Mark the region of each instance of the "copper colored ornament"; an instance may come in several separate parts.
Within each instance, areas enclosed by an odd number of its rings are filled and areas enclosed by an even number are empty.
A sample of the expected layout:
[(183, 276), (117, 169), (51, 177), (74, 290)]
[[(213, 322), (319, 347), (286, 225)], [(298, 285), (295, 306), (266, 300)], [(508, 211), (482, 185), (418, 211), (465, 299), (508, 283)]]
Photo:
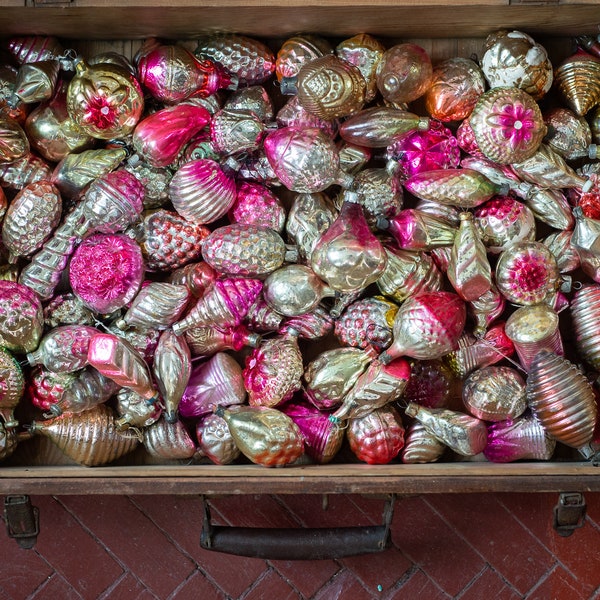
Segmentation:
[(432, 80), (432, 66), (430, 57), (422, 47), (411, 43), (404, 43), (390, 47), (384, 54), (377, 67), (377, 87), (386, 101), (397, 103), (410, 102), (417, 99), (425, 93), (431, 84)]
[(429, 408), (439, 408), (446, 407), (450, 401), (453, 391), (453, 376), (451, 372), (440, 359), (434, 360), (425, 360), (413, 361), (410, 377), (403, 394), (403, 400), (407, 402), (413, 402)]
[(415, 420), (407, 430), (405, 436), (405, 444), (402, 450), (402, 462), (408, 464), (414, 464), (431, 463), (437, 461), (442, 455), (446, 448), (445, 444), (441, 442), (419, 422)]
[(428, 130), (430, 121), (428, 117), (421, 117), (414, 113), (390, 107), (383, 106), (366, 109), (346, 119), (340, 128), (340, 136), (346, 142), (371, 148), (386, 148), (392, 141), (394, 136), (414, 130)]
[(206, 361), (193, 367), (188, 384), (181, 399), (179, 406), (179, 411), (182, 417), (189, 418), (203, 417), (212, 412), (215, 407), (220, 405), (227, 406), (241, 404), (245, 401), (246, 397), (242, 373), (242, 369), (236, 360), (230, 355), (224, 352), (219, 352)]
[(25, 385), (25, 379), (21, 367), (12, 354), (0, 346), (0, 414), (6, 428), (16, 427), (18, 423), (15, 418), (13, 412), (23, 396)]
[(196, 434), (199, 446), (198, 450), (215, 464), (222, 465), (230, 464), (238, 458), (240, 452), (235, 443), (225, 420), (217, 415), (213, 414), (207, 416), (196, 425)]
[(224, 216), (233, 205), (236, 198), (236, 190), (234, 180), (222, 170), (217, 162), (207, 159), (201, 159), (187, 163), (180, 168), (172, 179), (169, 188), (170, 197), (175, 209), (183, 218), (199, 224), (205, 224), (210, 223)]
[(157, 458), (175, 460), (189, 459), (194, 455), (196, 448), (195, 444), (184, 425), (179, 420), (171, 421), (161, 419), (145, 429), (143, 435), (143, 444), (147, 452), (152, 456)]
[(65, 414), (43, 422), (32, 422), (31, 431), (49, 438), (64, 453), (79, 464), (86, 466), (97, 466), (107, 464), (134, 450), (140, 440), (136, 436), (120, 433), (117, 429), (115, 423), (115, 415), (112, 409), (104, 405), (100, 405), (94, 408), (79, 414)]
[(444, 354), (455, 349), (459, 338), (465, 326), (466, 310), (464, 303), (456, 294), (442, 291), (438, 292), (423, 292), (408, 299), (400, 308), (396, 315), (393, 328), (394, 340), (391, 346), (378, 357), (382, 362), (388, 363), (396, 357), (407, 356), (423, 360), (439, 358)]
[(302, 128), (315, 128), (320, 130), (327, 135), (331, 137), (335, 137), (338, 130), (338, 119), (324, 119), (308, 111), (300, 102), (298, 96), (292, 96), (281, 109), (277, 112), (276, 119), (277, 124), (281, 127), (285, 127), (294, 126)]
[(261, 338), (259, 334), (252, 332), (242, 325), (221, 330), (214, 327), (195, 327), (186, 331), (184, 335), (192, 356), (197, 357), (201, 357), (210, 356), (218, 352), (226, 350), (233, 350), (238, 351), (247, 346), (255, 348), (260, 344)]
[(570, 309), (575, 336), (575, 344), (578, 352), (585, 362), (598, 371), (600, 367), (600, 286), (593, 284), (587, 284), (573, 294)]
[(499, 290), (508, 301), (521, 305), (530, 305), (540, 303), (560, 287), (560, 275), (555, 257), (546, 246), (540, 242), (521, 242), (512, 245), (500, 255), (496, 268), (496, 284)]
[(157, 421), (162, 414), (162, 409), (157, 403), (149, 402), (144, 398), (133, 391), (126, 388), (121, 388), (116, 395), (116, 410), (119, 416), (116, 421), (116, 425), (119, 430), (125, 431), (130, 428), (137, 428), (148, 427)]
[(527, 379), (527, 403), (548, 434), (558, 441), (573, 448), (580, 448), (592, 440), (597, 414), (595, 395), (592, 386), (582, 372), (568, 360), (545, 350), (538, 353), (533, 360)]
[(224, 418), (227, 423), (231, 434), (241, 452), (254, 463), (267, 467), (282, 466), (295, 462), (302, 454), (304, 450), (303, 437), (299, 429), (292, 419), (280, 411), (272, 408), (264, 407), (241, 406), (228, 409), (218, 408), (216, 414)]
[(2, 113), (0, 116), (0, 163), (11, 163), (18, 159), (23, 158), (29, 153), (30, 145), (25, 132), (19, 123), (6, 115)]
[(422, 423), (428, 431), (458, 454), (465, 456), (473, 456), (483, 451), (487, 443), (487, 431), (485, 423), (481, 420), (462, 413), (445, 409), (429, 409), (410, 402), (406, 409), (406, 414)]
[(42, 307), (39, 299), (33, 291), (25, 285), (9, 281), (0, 281), (0, 344), (11, 352), (22, 353), (30, 352), (37, 348), (43, 329), (43, 316)]
[(298, 35), (285, 40), (278, 51), (276, 59), (276, 75), (279, 82), (285, 77), (295, 77), (298, 73), (304, 64), (334, 51), (328, 41), (320, 37), (312, 35)]
[(397, 456), (404, 446), (404, 428), (399, 414), (393, 407), (383, 407), (362, 417), (352, 419), (348, 427), (347, 436), (351, 449), (358, 459), (369, 464), (386, 464), (392, 461)]
[(14, 197), (2, 222), (2, 241), (9, 251), (9, 261), (14, 263), (19, 256), (30, 256), (44, 244), (59, 223), (62, 210), (62, 202), (61, 197), (56, 187), (48, 181), (40, 181), (27, 185)]
[(0, 462), (13, 454), (16, 449), (19, 439), (15, 429), (11, 427), (7, 427), (3, 425), (0, 425)]
[(434, 118), (444, 122), (458, 121), (467, 118), (471, 113), (480, 96), (485, 90), (485, 81), (480, 67), (471, 59), (456, 57), (445, 60), (434, 67), (432, 75), (432, 83), (425, 93), (425, 105), (428, 113)]
[(578, 51), (573, 55), (567, 58), (556, 68), (555, 75), (556, 84), (558, 89), (570, 108), (579, 116), (584, 116), (595, 106), (600, 102), (600, 60), (586, 52)]
[(268, 227), (281, 234), (283, 230), (286, 218), (286, 212), (280, 199), (270, 190), (265, 186), (256, 183), (246, 182), (238, 183), (236, 202), (229, 212), (229, 219), (232, 224), (236, 223)]
[(568, 109), (558, 107), (544, 112), (544, 120), (548, 129), (548, 132), (544, 140), (552, 149), (563, 157), (567, 161), (575, 160), (588, 157), (592, 140), (592, 133), (590, 127), (587, 122), (583, 117), (577, 115)]
[(527, 415), (514, 420), (501, 421), (491, 424), (488, 428), (488, 441), (484, 453), (487, 460), (497, 463), (503, 463), (521, 460), (550, 460), (556, 447), (556, 441), (550, 437), (538, 419), (531, 415)]
[(198, 298), (202, 296), (214, 281), (217, 277), (216, 272), (207, 263), (201, 262), (192, 263), (175, 270), (169, 275), (168, 282), (178, 285), (184, 285), (194, 297)]
[(36, 154), (32, 152), (29, 152), (22, 157), (9, 163), (4, 163), (0, 162), (0, 183), (5, 187), (18, 190), (30, 183), (44, 179), (49, 179), (51, 175), (52, 170), (48, 163)]
[(358, 174), (372, 158), (372, 153), (371, 149), (361, 146), (354, 145), (344, 141), (341, 141), (338, 145), (340, 162), (340, 166), (343, 171), (352, 174)]

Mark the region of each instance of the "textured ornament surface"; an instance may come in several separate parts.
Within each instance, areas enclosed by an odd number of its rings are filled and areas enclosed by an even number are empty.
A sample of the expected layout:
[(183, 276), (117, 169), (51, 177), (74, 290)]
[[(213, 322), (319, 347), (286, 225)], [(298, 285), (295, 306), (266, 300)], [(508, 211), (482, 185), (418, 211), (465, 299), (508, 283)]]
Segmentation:
[(246, 346), (257, 347), (261, 339), (259, 335), (249, 330), (243, 325), (235, 327), (226, 328), (222, 330), (215, 327), (195, 327), (186, 331), (184, 335), (192, 356), (199, 357), (205, 357), (210, 356), (218, 352), (231, 349), (236, 351), (240, 350)]
[(23, 353), (32, 351), (36, 348), (42, 335), (43, 323), (43, 315), (41, 303), (36, 294), (28, 287), (20, 283), (1, 280), (0, 285), (0, 343), (9, 350), (18, 353)]
[(150, 455), (158, 458), (174, 460), (188, 459), (192, 457), (196, 450), (195, 444), (184, 425), (179, 421), (172, 423), (164, 419), (161, 419), (144, 430), (143, 439), (144, 448)]
[(592, 132), (585, 118), (577, 115), (569, 109), (559, 107), (550, 110), (543, 113), (545, 123), (548, 129), (548, 132), (544, 140), (553, 150), (562, 156), (565, 160), (570, 161), (588, 157), (592, 140)]
[(584, 116), (595, 106), (600, 102), (600, 60), (587, 52), (579, 51), (558, 65), (555, 72), (555, 80), (558, 89), (570, 108), (579, 116)]
[(323, 119), (317, 115), (310, 112), (300, 103), (298, 96), (292, 96), (281, 109), (277, 112), (276, 119), (277, 124), (282, 127), (294, 126), (302, 128), (316, 128), (321, 130), (330, 137), (334, 137), (337, 134), (339, 122), (335, 119), (331, 120)]
[(596, 370), (600, 369), (600, 286), (593, 284), (583, 286), (580, 290), (576, 291), (571, 302), (570, 311), (575, 333), (575, 342), (577, 350), (584, 360)]
[(34, 35), (30, 36), (23, 36), (11, 37), (8, 41), (7, 47), (10, 53), (19, 64), (27, 63), (60, 58), (64, 52), (64, 48), (58, 39), (52, 36), (41, 36)]
[(143, 161), (138, 161), (130, 164), (125, 164), (124, 169), (135, 176), (143, 185), (144, 189), (143, 205), (145, 210), (154, 209), (160, 207), (167, 203), (169, 185), (172, 178), (172, 172), (165, 168), (156, 168)]
[(416, 420), (408, 429), (405, 436), (405, 444), (402, 453), (402, 461), (407, 464), (416, 464), (431, 463), (437, 461), (443, 454), (447, 447), (426, 429), (427, 428)]
[(162, 413), (161, 407), (156, 403), (149, 402), (144, 398), (133, 391), (126, 388), (121, 388), (116, 395), (116, 410), (119, 416), (117, 420), (117, 427), (121, 430), (125, 430), (129, 428), (140, 428), (149, 426), (156, 422), (160, 417)]
[(13, 412), (23, 396), (25, 385), (25, 379), (21, 368), (19, 364), (12, 354), (5, 349), (0, 347), (0, 414), (6, 427), (15, 427), (17, 423), (14, 417)]
[(44, 160), (33, 152), (30, 152), (21, 158), (8, 163), (4, 163), (0, 162), (0, 183), (5, 187), (18, 190), (31, 183), (44, 179), (50, 179), (52, 170), (49, 164)]
[(366, 220), (372, 229), (376, 229), (378, 219), (391, 219), (401, 211), (403, 203), (403, 194), (402, 187), (398, 179), (384, 168), (364, 168), (355, 176), (353, 189), (360, 195), (360, 202), (363, 207)]
[(230, 210), (228, 215), (231, 223), (243, 224), (269, 227), (280, 234), (283, 230), (286, 219), (285, 209), (280, 199), (269, 189), (261, 184), (243, 181), (238, 183), (236, 202)]
[(454, 386), (452, 372), (438, 359), (434, 360), (425, 360), (413, 361), (411, 368), (411, 375), (404, 392), (403, 399), (408, 402), (413, 402), (429, 408), (439, 408), (446, 407), (450, 401)]
[(52, 404), (58, 403), (67, 388), (72, 384), (76, 377), (74, 373), (54, 373), (40, 365), (33, 368), (27, 379), (27, 383), (25, 392), (25, 396), (33, 405), (42, 410), (48, 410)]
[(418, 209), (407, 208), (399, 212), (396, 216), (389, 220), (388, 230), (393, 236), (402, 250), (418, 251), (423, 250), (427, 251), (439, 247), (452, 246), (458, 230), (455, 225), (440, 217)]
[(224, 465), (232, 463), (241, 454), (235, 443), (225, 420), (217, 415), (207, 415), (203, 420), (199, 421), (196, 427), (196, 434), (200, 451), (214, 463), (220, 465)]
[(272, 101), (264, 86), (257, 85), (251, 85), (253, 86), (241, 88), (229, 95), (222, 107), (237, 110), (248, 110), (254, 113), (262, 122), (267, 123), (273, 120), (274, 116), (274, 109)]
[(3, 113), (0, 117), (0, 163), (11, 163), (18, 159), (23, 158), (29, 153), (30, 145), (26, 134), (20, 124)]
[(279, 50), (276, 57), (276, 74), (279, 81), (283, 78), (296, 77), (303, 65), (315, 59), (330, 53), (334, 51), (328, 41), (318, 36), (312, 35), (299, 35), (291, 37), (284, 41)]
[(214, 114), (210, 122), (210, 133), (211, 145), (215, 152), (224, 156), (233, 155), (243, 152), (251, 152), (259, 148), (265, 131), (265, 126), (257, 115), (249, 110), (224, 108)]

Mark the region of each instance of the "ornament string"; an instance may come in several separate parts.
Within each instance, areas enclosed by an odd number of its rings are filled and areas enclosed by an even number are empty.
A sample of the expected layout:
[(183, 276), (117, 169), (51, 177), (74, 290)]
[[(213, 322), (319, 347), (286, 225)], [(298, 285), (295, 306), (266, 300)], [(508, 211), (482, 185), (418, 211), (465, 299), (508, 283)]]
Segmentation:
[(499, 354), (506, 360), (510, 363), (517, 369), (527, 375), (527, 372), (520, 363), (514, 360), (507, 355), (487, 340), (481, 337), (479, 341)]

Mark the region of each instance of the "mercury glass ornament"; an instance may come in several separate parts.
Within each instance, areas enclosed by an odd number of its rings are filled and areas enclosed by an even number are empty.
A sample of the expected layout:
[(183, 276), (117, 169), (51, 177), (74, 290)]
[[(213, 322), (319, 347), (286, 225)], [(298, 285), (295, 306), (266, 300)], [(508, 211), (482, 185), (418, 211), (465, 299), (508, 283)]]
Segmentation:
[(243, 321), (254, 331), (261, 332), (271, 332), (278, 331), (284, 323), (285, 319), (283, 315), (273, 310), (265, 301), (261, 293), (251, 305)]
[(235, 443), (225, 420), (217, 415), (213, 414), (207, 416), (196, 424), (196, 434), (198, 442), (198, 450), (202, 455), (207, 457), (214, 463), (218, 465), (224, 465), (229, 464), (236, 460), (240, 454), (240, 452)]
[(571, 239), (571, 243), (578, 253), (582, 251), (586, 251), (596, 256), (600, 254), (600, 221), (595, 219), (589, 218), (584, 215), (581, 207), (576, 207), (572, 210), (576, 220)]
[(242, 224), (269, 227), (281, 235), (286, 219), (286, 211), (280, 199), (270, 190), (266, 186), (256, 183), (242, 181), (238, 183), (236, 201), (228, 214), (229, 219), (232, 224)]
[(248, 110), (254, 113), (262, 122), (267, 123), (272, 121), (274, 117), (274, 110), (272, 101), (264, 87), (260, 85), (252, 85), (249, 87), (241, 88), (230, 94), (223, 105), (223, 108), (238, 110)]
[[(424, 250), (428, 251), (441, 246), (452, 246), (458, 229), (445, 220), (417, 209), (408, 208), (401, 211), (387, 222), (387, 228), (394, 237), (401, 249), (415, 251)], [(385, 224), (380, 219), (380, 227)]]
[(251, 152), (259, 148), (266, 129), (265, 125), (257, 115), (249, 110), (223, 108), (214, 114), (210, 122), (210, 133), (211, 145), (216, 153), (222, 156), (234, 155), (243, 152)]
[(292, 96), (280, 110), (276, 113), (276, 122), (281, 127), (286, 127), (293, 126), (301, 128), (317, 128), (327, 135), (333, 138), (337, 135), (339, 123), (337, 119), (324, 119), (308, 111), (300, 102), (298, 96)]
[(570, 305), (570, 311), (575, 334), (575, 345), (580, 356), (596, 370), (600, 370), (600, 286), (595, 284), (588, 284), (575, 292)]
[(27, 286), (20, 283), (2, 280), (0, 284), (0, 344), (11, 352), (20, 353), (32, 352), (37, 347), (41, 337), (43, 328), (43, 315), (41, 303), (37, 295)]
[(78, 298), (73, 293), (67, 293), (54, 296), (44, 307), (44, 323), (47, 328), (54, 328), (63, 325), (94, 325), (94, 318), (92, 312), (84, 306)]
[(413, 402), (429, 408), (439, 408), (446, 407), (452, 398), (454, 387), (454, 379), (452, 373), (440, 359), (433, 360), (421, 360), (412, 362), (410, 378), (403, 393), (403, 400), (407, 402)]
[(582, 117), (565, 108), (558, 107), (543, 113), (544, 120), (548, 129), (548, 132), (544, 140), (553, 150), (562, 156), (565, 160), (570, 161), (588, 157), (592, 140), (592, 132), (586, 120)]
[(330, 53), (334, 50), (328, 41), (318, 36), (305, 34), (291, 37), (284, 41), (279, 50), (276, 57), (276, 75), (279, 82), (285, 77), (295, 77), (299, 72), (303, 65), (315, 59)]
[(578, 50), (575, 54), (564, 60), (555, 70), (555, 79), (557, 88), (569, 106), (578, 116), (584, 116), (595, 106), (600, 102), (600, 59), (586, 52)]
[(365, 217), (372, 230), (376, 229), (379, 221), (393, 218), (401, 211), (403, 203), (403, 196), (402, 187), (398, 179), (383, 168), (364, 168), (356, 176), (354, 182), (354, 190), (360, 195), (360, 202), (363, 206)]
[(29, 36), (16, 36), (9, 39), (7, 45), (8, 50), (15, 60), (20, 64), (60, 58), (64, 53), (64, 48), (58, 39), (52, 36), (33, 35)]
[(282, 326), (278, 329), (278, 333), (284, 334), (290, 329), (297, 331), (299, 339), (314, 340), (326, 337), (333, 331), (334, 325), (334, 317), (323, 306), (318, 306), (312, 310), (303, 314), (286, 318)]
[(557, 264), (561, 273), (569, 273), (578, 269), (580, 265), (580, 259), (576, 248), (571, 244), (572, 232), (567, 230), (552, 233), (541, 240), (551, 251), (557, 260)]
[(148, 328), (130, 329), (124, 332), (120, 329), (112, 322), (107, 328), (109, 333), (113, 334), (129, 343), (141, 356), (150, 367), (153, 361), (156, 348), (161, 331), (154, 328)]
[(133, 391), (126, 388), (121, 388), (116, 395), (116, 410), (119, 416), (116, 421), (116, 425), (119, 430), (126, 430), (130, 428), (140, 428), (147, 427), (158, 421), (163, 412), (158, 403), (149, 402), (144, 398)]
[(405, 444), (401, 454), (403, 463), (410, 464), (414, 464), (431, 463), (437, 461), (442, 455), (446, 448), (445, 444), (441, 442), (432, 434), (420, 422), (414, 421), (407, 430), (405, 436)]
[(49, 164), (39, 156), (32, 152), (27, 152), (23, 157), (8, 163), (4, 163), (0, 161), (0, 183), (4, 187), (17, 190), (22, 189), (27, 184), (44, 179), (50, 179), (52, 170)]
[(11, 163), (18, 159), (23, 158), (29, 153), (30, 145), (26, 133), (18, 122), (4, 114), (0, 115), (0, 163)]
[(203, 357), (210, 356), (218, 352), (229, 349), (238, 351), (247, 346), (255, 348), (259, 345), (262, 338), (259, 334), (252, 332), (242, 325), (221, 330), (214, 327), (195, 327), (186, 331), (184, 335), (192, 356), (197, 357)]
[(200, 261), (201, 262), (192, 263), (178, 269), (170, 273), (167, 282), (177, 285), (184, 285), (195, 298), (201, 298), (215, 280), (217, 276), (216, 272), (207, 263)]
[(42, 410), (48, 410), (51, 405), (59, 401), (68, 386), (78, 377), (72, 373), (54, 373), (46, 369), (40, 365), (33, 368), (29, 375), (25, 391), (25, 397), (35, 406)]
[(27, 104), (31, 104), (48, 100), (53, 96), (57, 85), (60, 68), (60, 64), (58, 60), (52, 59), (27, 63), (20, 66), (17, 73), (13, 95), (9, 102), (14, 105), (20, 101)]
[(593, 436), (597, 414), (597, 407), (593, 388), (582, 372), (568, 360), (544, 349), (534, 357), (527, 379), (527, 403), (548, 434), (561, 443), (574, 448), (580, 448), (590, 442)]
[(0, 414), (6, 428), (12, 428), (17, 426), (18, 422), (15, 418), (13, 412), (23, 397), (25, 385), (25, 379), (21, 367), (13, 355), (4, 348), (0, 347)]
[(338, 145), (340, 162), (340, 166), (344, 171), (354, 175), (360, 172), (372, 158), (372, 150), (363, 146), (359, 146), (346, 142), (342, 140)]
[(189, 459), (193, 456), (196, 450), (195, 444), (184, 425), (175, 418), (174, 422), (164, 419), (160, 419), (145, 429), (143, 433), (143, 444), (145, 449), (151, 456), (162, 459), (177, 460)]

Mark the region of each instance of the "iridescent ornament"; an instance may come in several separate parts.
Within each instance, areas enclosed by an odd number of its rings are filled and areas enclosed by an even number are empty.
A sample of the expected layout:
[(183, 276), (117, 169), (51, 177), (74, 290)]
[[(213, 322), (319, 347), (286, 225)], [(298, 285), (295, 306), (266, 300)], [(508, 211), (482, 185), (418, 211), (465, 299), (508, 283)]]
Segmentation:
[(144, 398), (133, 391), (126, 388), (121, 388), (116, 395), (116, 410), (119, 416), (116, 421), (116, 425), (119, 430), (126, 430), (130, 428), (141, 428), (150, 426), (158, 420), (162, 414), (162, 409), (157, 403), (149, 402)]
[(434, 118), (444, 122), (459, 121), (467, 118), (471, 113), (480, 96), (485, 90), (485, 81), (481, 69), (473, 60), (459, 57), (454, 57), (440, 63), (434, 67), (432, 75), (432, 83), (425, 93), (425, 104), (427, 112)]
[(61, 398), (66, 390), (76, 379), (77, 375), (73, 373), (55, 373), (39, 365), (33, 368), (27, 379), (25, 393), (24, 395), (33, 405), (42, 410), (47, 411), (51, 405), (57, 403)]
[(575, 292), (572, 299), (570, 309), (575, 336), (575, 345), (579, 354), (587, 364), (591, 365), (596, 370), (600, 370), (600, 286), (593, 284), (588, 284)]
[(397, 457), (404, 445), (404, 428), (399, 414), (393, 407), (383, 407), (362, 417), (351, 419), (347, 432), (347, 436), (351, 450), (358, 459), (369, 464), (387, 464)]
[(537, 354), (533, 360), (527, 379), (527, 402), (532, 411), (549, 435), (561, 443), (574, 448), (579, 448), (589, 443), (593, 436), (597, 414), (597, 407), (593, 388), (582, 372), (568, 360), (553, 353), (543, 350)]
[(103, 234), (96, 234), (83, 241), (74, 253), (69, 266), (69, 277), (73, 291), (83, 304), (92, 310), (101, 314), (109, 314), (129, 303), (139, 291), (144, 275), (144, 267), (142, 254), (139, 245), (124, 234), (107, 235)]
[(334, 50), (328, 41), (318, 36), (305, 34), (291, 37), (284, 41), (277, 54), (276, 61), (276, 75), (279, 82), (285, 77), (295, 77), (299, 72), (303, 65), (315, 59), (330, 53)]
[(443, 454), (446, 448), (445, 444), (441, 442), (432, 434), (419, 421), (414, 421), (407, 430), (405, 436), (405, 444), (402, 453), (402, 462), (408, 464), (414, 464), (431, 463), (437, 461)]
[(236, 327), (231, 327), (221, 330), (214, 327), (195, 327), (186, 331), (184, 335), (192, 356), (197, 357), (201, 357), (210, 356), (218, 352), (226, 350), (232, 350), (239, 351), (247, 346), (255, 348), (259, 345), (262, 338), (260, 335), (249, 330), (244, 325), (240, 325)]
[(266, 128), (259, 116), (249, 110), (223, 108), (214, 114), (210, 122), (210, 133), (211, 145), (215, 152), (222, 156), (234, 155), (243, 152), (251, 152), (258, 149), (264, 136)]
[(277, 112), (276, 119), (277, 124), (281, 127), (285, 127), (294, 126), (302, 128), (318, 128), (331, 137), (335, 137), (338, 130), (338, 120), (334, 120), (323, 119), (317, 115), (310, 112), (301, 104), (298, 96), (292, 96), (281, 109)]
[(28, 286), (15, 282), (0, 280), (0, 344), (11, 352), (20, 353), (30, 352), (36, 349), (41, 338), (43, 327), (43, 315), (41, 303), (38, 297)]
[(451, 372), (440, 359), (434, 360), (426, 360), (412, 361), (410, 378), (404, 391), (403, 400), (407, 402), (413, 402), (429, 408), (439, 408), (446, 407), (452, 398), (454, 387), (453, 376)]
[(26, 157), (30, 150), (30, 145), (26, 133), (18, 122), (3, 113), (0, 116), (0, 163), (13, 163), (15, 160)]
[(406, 300), (396, 314), (393, 330), (394, 334), (394, 340), (391, 346), (379, 356), (379, 360), (387, 364), (395, 358), (402, 356), (408, 356), (422, 360), (435, 359), (455, 349), (459, 338), (463, 331), (466, 319), (466, 308), (464, 302), (455, 294), (448, 292), (441, 291), (437, 292), (422, 292)]
[(183, 424), (177, 420), (171, 421), (164, 419), (160, 419), (145, 429), (143, 433), (143, 444), (146, 450), (151, 456), (162, 459), (177, 460), (189, 459), (193, 456), (196, 450), (196, 445)]
[(544, 140), (553, 150), (562, 156), (565, 160), (570, 161), (588, 157), (588, 155), (591, 150), (590, 146), (592, 143), (592, 132), (586, 120), (582, 117), (565, 108), (558, 107), (544, 112), (544, 121), (548, 129), (548, 132)]
[(282, 233), (286, 219), (286, 211), (280, 199), (269, 189), (265, 185), (243, 181), (238, 183), (236, 201), (228, 214), (229, 219), (232, 224), (243, 224), (269, 227), (278, 233)]
[(527, 93), (517, 88), (509, 87), (497, 87), (481, 95), (469, 118), (469, 123), (473, 131), (477, 145), (486, 157), (499, 164), (521, 162), (530, 158), (537, 151), (547, 130), (540, 110), (534, 99)]
[(18, 423), (13, 413), (23, 396), (25, 387), (25, 379), (21, 367), (13, 355), (4, 348), (0, 346), (0, 416), (4, 422), (6, 428), (16, 427)]
[(198, 450), (202, 455), (207, 457), (214, 463), (218, 465), (224, 465), (229, 464), (236, 460), (240, 454), (240, 452), (235, 443), (225, 420), (217, 415), (213, 414), (207, 416), (196, 424), (196, 435), (198, 442)]
[(432, 67), (431, 60), (427, 52), (420, 46), (410, 43), (404, 43), (390, 47), (383, 55), (377, 67), (377, 86), (384, 99), (390, 102), (397, 103), (411, 102), (424, 94), (432, 83)]
[(578, 50), (575, 54), (564, 60), (556, 69), (554, 76), (557, 88), (568, 105), (577, 115), (584, 116), (600, 102), (600, 59), (586, 52)]
[[(414, 251), (429, 250), (442, 246), (452, 246), (457, 232), (457, 227), (438, 217), (417, 209), (408, 208), (401, 211), (395, 216), (389, 220), (387, 230), (391, 233), (401, 249)], [(380, 226), (385, 224), (380, 221)]]

